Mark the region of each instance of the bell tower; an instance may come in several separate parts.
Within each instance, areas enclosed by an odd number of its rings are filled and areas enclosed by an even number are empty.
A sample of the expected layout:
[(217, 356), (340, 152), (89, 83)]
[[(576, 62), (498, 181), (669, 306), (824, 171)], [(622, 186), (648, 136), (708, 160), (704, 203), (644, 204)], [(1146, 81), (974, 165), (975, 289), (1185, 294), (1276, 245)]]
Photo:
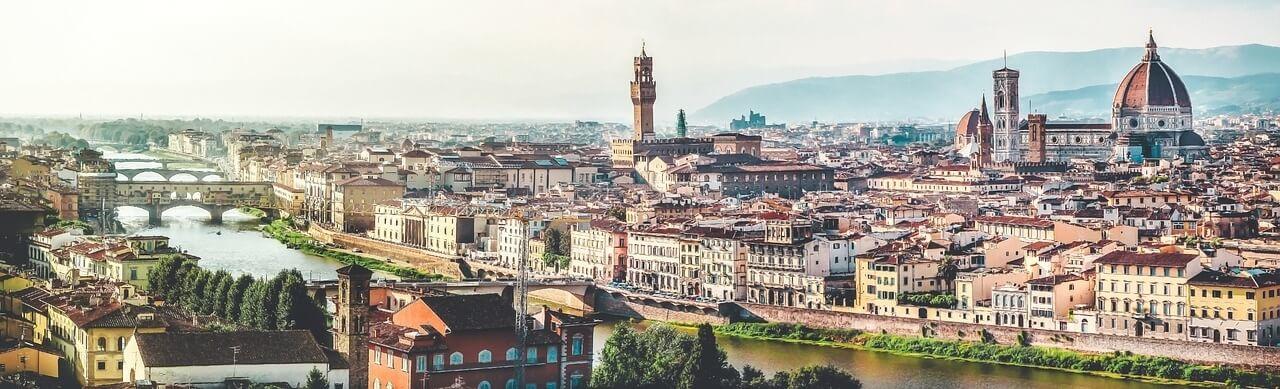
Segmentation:
[(350, 265), (335, 270), (338, 274), (338, 291), (335, 301), (336, 312), (332, 322), (333, 348), (347, 359), (350, 367), (349, 374), (350, 389), (368, 389), (368, 348), (369, 288), (372, 271), (358, 265)]
[(1004, 67), (993, 72), (994, 113), (993, 130), (994, 153), (993, 158), (994, 162), (1022, 161), (1024, 148), (1022, 144), (1022, 137), (1018, 130), (1019, 120), (1019, 71), (1007, 68), (1007, 59)]
[(630, 83), (634, 114), (633, 127), (635, 140), (649, 140), (654, 138), (653, 119), (653, 105), (656, 99), (656, 84), (653, 78), (653, 59), (646, 54), (643, 42), (640, 56), (634, 58), (634, 80)]

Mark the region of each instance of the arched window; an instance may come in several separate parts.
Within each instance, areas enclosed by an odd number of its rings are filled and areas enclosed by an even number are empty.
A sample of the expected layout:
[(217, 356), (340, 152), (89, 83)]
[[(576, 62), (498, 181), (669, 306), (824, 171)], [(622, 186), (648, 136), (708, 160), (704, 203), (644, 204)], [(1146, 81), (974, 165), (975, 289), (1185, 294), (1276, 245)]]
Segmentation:
[(490, 350), (483, 350), (478, 353), (478, 362), (483, 363), (488, 363), (492, 361), (492, 356)]
[(107, 346), (107, 341), (105, 337), (102, 337), (98, 338), (97, 343), (98, 351), (105, 351)]
[(123, 337), (118, 337), (117, 342), (117, 350), (119, 351), (123, 351), (125, 347), (125, 338)]
[(381, 386), (380, 380), (379, 379), (375, 377), (374, 383), (373, 386), (375, 388), (380, 388)]
[(517, 384), (515, 380), (514, 379), (510, 379), (506, 382), (505, 387), (505, 389), (517, 389)]
[(554, 345), (548, 347), (547, 352), (547, 356), (546, 358), (548, 363), (553, 363), (558, 362), (559, 352), (558, 347)]
[(518, 359), (519, 357), (519, 353), (518, 349), (514, 348), (509, 348), (506, 353), (506, 360), (509, 361), (513, 361)]
[(487, 381), (482, 381), (477, 385), (477, 389), (491, 389), (491, 384)]
[(450, 355), (450, 365), (459, 365), (463, 363), (464, 359), (463, 354), (459, 352), (455, 352)]

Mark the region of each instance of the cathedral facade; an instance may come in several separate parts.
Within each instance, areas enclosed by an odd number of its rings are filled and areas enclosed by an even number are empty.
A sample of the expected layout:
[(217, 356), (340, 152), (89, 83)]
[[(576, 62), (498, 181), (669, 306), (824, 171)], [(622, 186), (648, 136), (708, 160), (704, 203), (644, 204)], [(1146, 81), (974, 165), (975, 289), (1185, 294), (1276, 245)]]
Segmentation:
[[(994, 118), (985, 118), (985, 98), (983, 108), (966, 113), (957, 125), (956, 148), (962, 154), (980, 163), (989, 156), (991, 162), (1063, 162), (1072, 159), (1139, 163), (1151, 159), (1181, 159), (1189, 161), (1204, 157), (1207, 152), (1204, 140), (1192, 128), (1192, 106), (1185, 85), (1171, 68), (1161, 60), (1153, 36), (1149, 35), (1144, 56), (1122, 79), (1113, 98), (1111, 121), (1098, 123), (1047, 119), (1044, 115), (1030, 115), (1025, 119), (1020, 118), (1018, 101), (1019, 71), (1006, 67), (993, 71)], [(982, 136), (971, 118), (978, 110), (993, 129), (990, 137)]]

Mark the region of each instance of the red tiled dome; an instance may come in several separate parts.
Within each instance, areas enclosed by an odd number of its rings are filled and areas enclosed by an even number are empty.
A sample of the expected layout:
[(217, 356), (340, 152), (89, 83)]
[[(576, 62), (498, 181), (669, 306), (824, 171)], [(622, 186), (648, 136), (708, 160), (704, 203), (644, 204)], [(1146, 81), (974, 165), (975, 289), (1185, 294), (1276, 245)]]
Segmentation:
[(962, 116), (956, 126), (957, 135), (962, 136), (971, 136), (976, 138), (979, 134), (980, 115), (979, 110), (975, 108)]
[(1114, 108), (1128, 108), (1139, 109), (1146, 106), (1174, 106), (1190, 108), (1191, 104), (1185, 85), (1169, 66), (1161, 61), (1157, 53), (1157, 48), (1153, 38), (1149, 37), (1149, 41), (1146, 46), (1146, 52), (1142, 61), (1129, 71), (1118, 86), (1113, 102)]

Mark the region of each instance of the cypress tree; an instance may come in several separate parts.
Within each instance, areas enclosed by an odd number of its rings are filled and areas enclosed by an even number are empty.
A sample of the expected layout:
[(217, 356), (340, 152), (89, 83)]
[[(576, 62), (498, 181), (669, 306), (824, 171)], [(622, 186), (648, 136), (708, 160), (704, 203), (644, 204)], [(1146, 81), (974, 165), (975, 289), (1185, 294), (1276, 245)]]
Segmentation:
[(242, 275), (235, 279), (230, 288), (225, 292), (226, 296), (226, 303), (223, 309), (222, 317), (228, 321), (241, 322), (240, 318), (241, 314), (241, 307), (247, 291), (254, 283), (254, 279), (248, 275)]

